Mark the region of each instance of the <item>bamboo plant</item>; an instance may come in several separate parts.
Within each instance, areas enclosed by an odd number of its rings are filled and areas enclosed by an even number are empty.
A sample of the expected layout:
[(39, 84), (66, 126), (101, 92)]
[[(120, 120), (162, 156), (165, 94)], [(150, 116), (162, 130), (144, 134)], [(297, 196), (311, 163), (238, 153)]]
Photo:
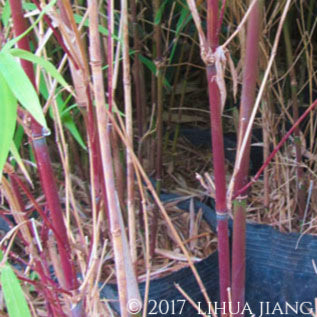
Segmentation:
[[(231, 312), (243, 307), (245, 291), (245, 221), (250, 187), (269, 164), (278, 170), (279, 164), (270, 162), (293, 131), (299, 136), (298, 126), (317, 104), (315, 101), (300, 117), (296, 102), (306, 69), (297, 76), (296, 69), (304, 61), (297, 57), (305, 51), (311, 87), (314, 78), (313, 61), (309, 59), (308, 43), (313, 33), (302, 39), (304, 50), (298, 47), (293, 50), (289, 26), (283, 22), (293, 1), (278, 2), (269, 1), (265, 14), (266, 19), (272, 18), (263, 29), (265, 40), (261, 37), (262, 5), (260, 0), (249, 1), (248, 6), (239, 2), (182, 0), (174, 2), (156, 0), (145, 2), (121, 0), (119, 7), (116, 1), (77, 0), (39, 1), (7, 0), (1, 11), (1, 43), (3, 47), (0, 53), (0, 91), (6, 101), (2, 108), (8, 111), (9, 123), (0, 119), (1, 123), (10, 129), (10, 137), (2, 141), (2, 148), (15, 154), (17, 169), (2, 155), (0, 165), (4, 171), (1, 186), (5, 202), (3, 210), (11, 210), (15, 225), (13, 231), (1, 243), (4, 253), (0, 278), (6, 292), (8, 288), (5, 275), (11, 275), (21, 298), (21, 291), (12, 275), (7, 259), (15, 259), (26, 271), (17, 269), (15, 273), (28, 302), (21, 305), (26, 314), (36, 314), (44, 308), (50, 316), (83, 316), (108, 315), (108, 309), (98, 295), (102, 284), (114, 275), (118, 287), (121, 315), (126, 316), (142, 308), (146, 316), (151, 274), (156, 267), (156, 243), (161, 243), (160, 226), (164, 222), (164, 229), (184, 255), (207, 303), (212, 301), (192, 261), (190, 247), (196, 243), (192, 239), (188, 245), (172, 223), (171, 217), (160, 200), (161, 180), (171, 174), (165, 172), (166, 148), (170, 147), (168, 134), (164, 139), (164, 120), (167, 113), (167, 133), (174, 128), (171, 121), (173, 111), (177, 110), (177, 125), (172, 147), (174, 168), (179, 167), (176, 157), (180, 125), (193, 97), (187, 95), (191, 78), (203, 69), (209, 96), (200, 91), (199, 96), (209, 101), (219, 257), (220, 297), (222, 304), (233, 302)], [(291, 96), (294, 107), (291, 130), (279, 142), (268, 132), (264, 137), (266, 145), (265, 163), (250, 182), (248, 175), (252, 125), (261, 104), (266, 127), (272, 126), (273, 106), (265, 108), (271, 95), (282, 101), (282, 91), (289, 73), (292, 82)], [(233, 69), (242, 70), (242, 84), (236, 161), (231, 181), (227, 187), (223, 131), (223, 117), (226, 100), (226, 89), (229, 85), (225, 65), (231, 63), (230, 74), (234, 82), (240, 79)], [(16, 94), (12, 83), (4, 75), (4, 61), (9, 61), (27, 80), (29, 89)], [(303, 144), (296, 143), (296, 169), (297, 184), (302, 185), (308, 169), (314, 169), (312, 161), (307, 169), (301, 167), (305, 165)], [(312, 21), (314, 2), (299, 5), (301, 20), (298, 29), (305, 35), (305, 27), (314, 30), (315, 25)], [(279, 68), (276, 62), (278, 44), (282, 29), (284, 33), (288, 72), (282, 78), (278, 77)], [(268, 183), (272, 187), (286, 183), (279, 172), (275, 185), (270, 173), (265, 176), (266, 195), (265, 202), (268, 211), (272, 204)], [(31, 89), (39, 101), (36, 112), (20, 98)], [(140, 270), (145, 276), (144, 304), (138, 291), (137, 276)], [(234, 218), (231, 255), (229, 244), (228, 220), (232, 205)], [(297, 186), (296, 208), (303, 214), (304, 190)], [(259, 42), (271, 45), (261, 45), (263, 80), (258, 80)], [(19, 150), (25, 159), (30, 151), (29, 168), (17, 154)], [(197, 57), (197, 37), (204, 68)], [(151, 171), (156, 181), (156, 188), (146, 175)], [(177, 286), (182, 295), (191, 303), (190, 295)], [(268, 154), (270, 136), (275, 149)], [(316, 127), (310, 119), (311, 138)], [(22, 244), (23, 256), (15, 254)], [(305, 10), (310, 10), (307, 21), (303, 18)], [(38, 218), (29, 217), (32, 212), (39, 214)], [(227, 304), (223, 315), (229, 316)], [(270, 78), (274, 89), (266, 84)], [(203, 32), (205, 12), (207, 25)], [(197, 27), (192, 31), (192, 19)], [(70, 88), (61, 73), (74, 88)], [(257, 82), (260, 90), (256, 97)], [(32, 148), (25, 146), (27, 139)], [(49, 126), (53, 132), (49, 139)], [(136, 221), (137, 211), (141, 222)], [(36, 294), (41, 300), (35, 303)], [(12, 307), (7, 306), (11, 317)], [(21, 67), (15, 59), (20, 58)], [(238, 26), (232, 29), (237, 20)]]

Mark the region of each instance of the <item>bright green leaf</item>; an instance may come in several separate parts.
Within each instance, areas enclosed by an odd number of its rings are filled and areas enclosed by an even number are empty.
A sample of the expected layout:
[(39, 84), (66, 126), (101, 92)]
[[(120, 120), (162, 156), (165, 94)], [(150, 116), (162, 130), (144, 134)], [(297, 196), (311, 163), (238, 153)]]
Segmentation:
[[(102, 35), (107, 36), (108, 36), (108, 32), (107, 28), (103, 27), (102, 25), (98, 25), (98, 30)], [(83, 17), (81, 15), (75, 14), (74, 13), (74, 18), (76, 23), (78, 24), (82, 23)], [(82, 24), (86, 27), (89, 27), (89, 19), (85, 19), (84, 23)], [(114, 36), (115, 39), (118, 40), (119, 40), (118, 38)]]
[[(70, 132), (83, 149), (87, 150), (87, 148), (83, 141), (81, 136), (71, 115), (68, 112), (66, 115), (62, 115), (63, 112), (66, 107), (67, 104), (72, 97), (73, 96), (69, 94), (65, 101), (65, 103), (60, 93), (56, 93), (55, 98), (57, 105), (58, 111), (61, 118), (62, 123)], [(45, 81), (44, 82), (43, 77), (41, 77), (40, 84), (40, 91), (46, 101), (48, 98), (48, 92)], [(53, 111), (52, 107), (49, 107), (49, 112), (52, 119), (54, 119)]]
[(43, 8), (35, 22), (24, 32), (18, 36), (6, 42), (7, 43), (3, 46), (1, 51), (4, 52), (13, 47), (18, 41), (29, 33), (39, 22), (46, 13), (54, 6), (57, 1), (58, 0), (52, 0), (50, 3)]
[(4, 5), (2, 10), (1, 19), (2, 22), (4, 27), (7, 27), (11, 13), (11, 9), (9, 3), (9, 1), (7, 0)]
[(37, 9), (36, 5), (32, 3), (27, 3), (23, 1), (22, 6), (24, 10), (29, 11), (33, 11)]
[(68, 113), (61, 117), (63, 125), (70, 131), (73, 136), (83, 149), (87, 150), (87, 148), (78, 130), (74, 121), (70, 115), (69, 113)]
[(7, 53), (1, 52), (0, 55), (0, 72), (4, 78), (11, 91), (20, 103), (43, 127), (47, 128), (46, 122), (44, 116), (37, 94), (33, 86), (20, 64), (16, 61), (14, 57)]
[(6, 306), (10, 317), (31, 317), (31, 314), (29, 308), (18, 279), (9, 264), (5, 264), (1, 269), (1, 284)]
[(46, 72), (54, 78), (60, 84), (65, 88), (68, 90), (69, 86), (53, 64), (43, 58), (37, 56), (30, 52), (20, 49), (12, 49), (8, 51), (12, 56), (18, 57), (31, 62), (44, 68)]
[(66, 108), (61, 112), (61, 116), (63, 116), (67, 113), (74, 109), (78, 108), (78, 107), (77, 103), (76, 103), (72, 105), (67, 107), (68, 108)]
[(0, 98), (1, 102), (0, 109), (0, 127), (1, 125), (0, 134), (1, 143), (0, 152), (0, 179), (2, 174), (3, 168), (7, 158), (14, 134), (16, 124), (17, 108), (17, 102), (15, 98), (2, 75), (0, 73)]
[[(104, 36), (108, 36), (108, 29), (105, 27), (99, 24), (98, 27), (98, 32)], [(76, 14), (74, 14), (74, 18), (76, 23), (79, 24), (81, 24), (83, 19), (83, 16)], [(122, 38), (121, 40), (115, 33), (115, 31), (113, 31), (112, 38), (117, 41), (120, 42), (122, 42)], [(89, 27), (89, 20), (90, 19), (86, 18), (82, 26)]]

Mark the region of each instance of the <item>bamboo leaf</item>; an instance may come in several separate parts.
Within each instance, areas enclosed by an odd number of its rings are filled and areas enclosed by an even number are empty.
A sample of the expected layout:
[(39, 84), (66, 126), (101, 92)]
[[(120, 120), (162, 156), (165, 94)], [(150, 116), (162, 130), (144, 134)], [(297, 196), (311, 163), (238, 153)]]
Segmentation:
[(10, 89), (13, 94), (23, 107), (30, 112), (34, 119), (40, 123), (43, 127), (47, 128), (46, 121), (36, 92), (32, 84), (21, 66), (14, 58), (14, 57), (7, 53), (1, 52), (0, 55), (0, 72)]
[(160, 7), (155, 16), (154, 23), (156, 25), (160, 24), (165, 7), (168, 2), (168, 0), (165, 0)]
[(1, 284), (2, 288), (7, 309), (10, 317), (31, 317), (31, 314), (18, 279), (17, 278), (13, 270), (9, 264), (5, 264), (1, 269)]
[(178, 45), (178, 41), (180, 34), (184, 29), (191, 19), (192, 18), (189, 10), (187, 6), (186, 6), (182, 8), (181, 12), (180, 17), (177, 22), (176, 30), (175, 35), (173, 46), (171, 50), (171, 53), (169, 57), (171, 64), (174, 57), (177, 45)]
[(179, 36), (181, 32), (191, 19), (192, 18), (190, 14), (189, 8), (186, 6), (181, 9), (181, 12), (179, 20), (178, 18), (176, 29), (176, 36)]
[(7, 158), (14, 134), (16, 124), (17, 108), (17, 103), (16, 99), (12, 93), (5, 80), (0, 73), (0, 98), (1, 102), (0, 111), (0, 127), (1, 125), (0, 134), (1, 143), (0, 152), (0, 179), (2, 174), (3, 168)]
[(22, 5), (23, 9), (27, 11), (33, 11), (37, 10), (37, 6), (35, 4), (31, 3), (27, 3), (23, 2)]
[(42, 58), (37, 56), (32, 53), (25, 50), (19, 49), (12, 49), (8, 51), (12, 56), (24, 59), (29, 61), (35, 64), (40, 66), (60, 84), (69, 91), (69, 86), (53, 64), (46, 60)]
[[(154, 74), (156, 75), (157, 71), (156, 64), (155, 66), (154, 62), (144, 56), (140, 54), (139, 53), (139, 58), (142, 63)], [(166, 78), (165, 76), (163, 79), (163, 83), (166, 88), (171, 89), (172, 87), (171, 85)]]
[[(107, 28), (99, 24), (98, 27), (98, 29), (99, 33), (106, 37), (109, 33)], [(82, 23), (83, 17), (81, 15), (75, 14), (74, 13), (74, 18), (76, 23), (78, 24)], [(116, 34), (112, 33), (111, 37), (115, 40), (122, 43), (122, 39), (119, 38)], [(89, 23), (90, 23), (88, 18), (86, 18), (82, 26), (89, 27)]]
[(6, 28), (8, 25), (11, 13), (10, 4), (9, 6), (9, 1), (7, 0), (5, 3), (5, 4), (2, 9), (1, 20), (3, 24), (4, 27)]
[(74, 121), (70, 115), (69, 113), (68, 113), (61, 117), (63, 124), (69, 130), (73, 136), (83, 149), (87, 150), (87, 148), (78, 130)]
[[(98, 30), (102, 35), (107, 36), (108, 36), (108, 29), (102, 26), (103, 25), (98, 25)], [(76, 23), (78, 24), (82, 23), (83, 17), (81, 15), (75, 14), (74, 13), (74, 18)], [(89, 20), (90, 19), (86, 18), (83, 24), (85, 27), (89, 27)], [(119, 38), (117, 37), (113, 37), (117, 40), (119, 40)]]
[[(13, 140), (16, 148), (19, 150), (22, 144), (24, 134), (24, 130), (22, 126), (20, 125), (18, 125), (15, 131), (14, 137)], [(16, 162), (13, 162), (13, 167), (15, 163)]]
[[(70, 132), (74, 137), (79, 144), (83, 147), (83, 149), (87, 150), (87, 148), (84, 143), (75, 123), (71, 115), (67, 112), (65, 116), (62, 114), (67, 104), (72, 97), (71, 93), (67, 97), (65, 101), (63, 99), (60, 93), (57, 92), (55, 96), (55, 100), (57, 103), (57, 107), (62, 123)], [(39, 87), (40, 92), (45, 99), (46, 101), (48, 98), (49, 94), (43, 76), (41, 76)], [(52, 107), (49, 107), (49, 111), (51, 118), (55, 120)]]
[(35, 22), (24, 32), (18, 36), (6, 42), (6, 43), (2, 48), (2, 52), (4, 52), (13, 47), (18, 41), (29, 33), (39, 22), (46, 13), (54, 6), (57, 1), (58, 0), (53, 0), (43, 8)]

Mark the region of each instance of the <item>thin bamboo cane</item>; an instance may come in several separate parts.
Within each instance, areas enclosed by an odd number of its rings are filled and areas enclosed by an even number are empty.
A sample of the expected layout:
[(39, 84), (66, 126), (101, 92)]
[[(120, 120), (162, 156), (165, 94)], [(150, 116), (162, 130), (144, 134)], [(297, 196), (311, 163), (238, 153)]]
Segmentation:
[[(250, 119), (255, 97), (255, 93), (258, 71), (258, 48), (260, 29), (260, 6), (258, 1), (252, 9), (249, 18), (247, 32), (246, 54), (242, 90), (239, 124), (238, 146), (237, 155), (242, 155), (242, 160), (236, 175), (236, 181), (234, 185), (234, 193), (247, 183), (248, 177), (250, 157), (251, 135), (249, 135), (246, 147), (243, 153), (239, 153), (242, 142)], [(234, 221), (233, 234), (232, 257), (232, 303), (233, 311), (238, 312), (237, 316), (244, 316), (241, 310), (244, 305), (245, 289), (245, 225), (246, 199), (243, 197), (234, 202)]]
[[(132, 110), (131, 87), (130, 62), (129, 53), (129, 41), (128, 18), (128, 4), (127, 0), (121, 0), (121, 11), (123, 22), (123, 41), (122, 45), (123, 55), (123, 78), (124, 92), (125, 114), (125, 119), (128, 142), (133, 145), (133, 125)], [(134, 185), (134, 169), (130, 149), (126, 149), (127, 175), (127, 199), (128, 221), (129, 231), (130, 249), (132, 260), (134, 267), (136, 264), (137, 259), (136, 242), (136, 220), (134, 198), (135, 194)]]
[(96, 0), (89, 0), (90, 14), (90, 55), (94, 89), (96, 101), (97, 115), (97, 121), (100, 141), (102, 166), (104, 174), (104, 180), (106, 187), (108, 199), (110, 227), (115, 258), (115, 263), (119, 293), (120, 306), (121, 310), (121, 316), (128, 317), (127, 303), (128, 305), (127, 280), (125, 269), (124, 250), (122, 235), (122, 231), (120, 223), (120, 217), (119, 213), (121, 213), (117, 200), (114, 181), (114, 177), (110, 144), (110, 140), (109, 121), (107, 117), (104, 92), (103, 77), (101, 66), (102, 64), (100, 48), (100, 40), (98, 30), (98, 8)]
[[(230, 260), (229, 251), (228, 228), (228, 216), (226, 196), (225, 163), (224, 151), (223, 134), (221, 118), (221, 101), (220, 90), (217, 82), (216, 77), (221, 75), (217, 71), (215, 64), (207, 60), (207, 73), (209, 100), (212, 143), (212, 147), (216, 195), (215, 199), (216, 205), (217, 220), (219, 263), (220, 295), (221, 302), (225, 305), (228, 303), (228, 294), (227, 290), (230, 285)], [(217, 0), (209, 0), (207, 3), (207, 36), (209, 48), (214, 54), (219, 44), (219, 21), (218, 12), (219, 4)], [(224, 315), (229, 312), (225, 309)]]

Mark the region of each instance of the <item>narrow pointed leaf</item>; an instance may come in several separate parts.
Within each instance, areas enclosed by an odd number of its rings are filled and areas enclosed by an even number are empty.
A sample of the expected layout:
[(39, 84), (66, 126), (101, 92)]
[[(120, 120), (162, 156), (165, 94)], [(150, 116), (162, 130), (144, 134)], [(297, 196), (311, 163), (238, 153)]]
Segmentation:
[(0, 179), (1, 177), (4, 165), (7, 159), (10, 147), (14, 134), (16, 124), (17, 108), (17, 103), (16, 99), (12, 93), (1, 73), (0, 74), (0, 98), (1, 102), (0, 109), (0, 137), (1, 141), (0, 154)]
[(165, 8), (165, 7), (168, 2), (168, 0), (165, 0), (160, 7), (157, 13), (156, 14), (154, 22), (155, 25), (159, 25), (157, 24), (161, 23), (162, 18)]
[(1, 52), (0, 55), (0, 72), (10, 89), (13, 94), (22, 106), (27, 110), (28, 110), (35, 120), (39, 122), (43, 127), (47, 128), (46, 121), (36, 92), (33, 86), (20, 64), (16, 61), (14, 57), (7, 53)]
[(1, 285), (7, 309), (10, 317), (31, 317), (31, 314), (18, 279), (17, 278), (13, 270), (9, 264), (5, 264), (1, 269)]
[(10, 4), (9, 6), (9, 1), (6, 1), (5, 4), (2, 9), (1, 20), (3, 24), (4, 27), (6, 28), (8, 25), (11, 13)]
[(67, 113), (61, 118), (62, 120), (63, 125), (68, 129), (75, 139), (85, 151), (87, 148), (78, 130), (74, 121), (71, 116)]
[(40, 13), (38, 17), (30, 27), (24, 32), (18, 36), (6, 42), (1, 51), (4, 52), (11, 48), (22, 38), (32, 31), (32, 30), (39, 22), (48, 11), (54, 6), (57, 1), (58, 0), (53, 0), (45, 6)]
[[(156, 66), (153, 61), (152, 61), (146, 57), (140, 54), (139, 56), (139, 60), (154, 74), (156, 75), (157, 74), (157, 70)], [(171, 89), (172, 87), (171, 85), (166, 78), (165, 76), (163, 79), (163, 84), (164, 84), (166, 88)]]
[(20, 49), (12, 49), (8, 52), (13, 56), (18, 57), (31, 62), (35, 64), (40, 66), (60, 84), (65, 88), (69, 90), (69, 86), (53, 64), (41, 57), (37, 56), (30, 52)]

